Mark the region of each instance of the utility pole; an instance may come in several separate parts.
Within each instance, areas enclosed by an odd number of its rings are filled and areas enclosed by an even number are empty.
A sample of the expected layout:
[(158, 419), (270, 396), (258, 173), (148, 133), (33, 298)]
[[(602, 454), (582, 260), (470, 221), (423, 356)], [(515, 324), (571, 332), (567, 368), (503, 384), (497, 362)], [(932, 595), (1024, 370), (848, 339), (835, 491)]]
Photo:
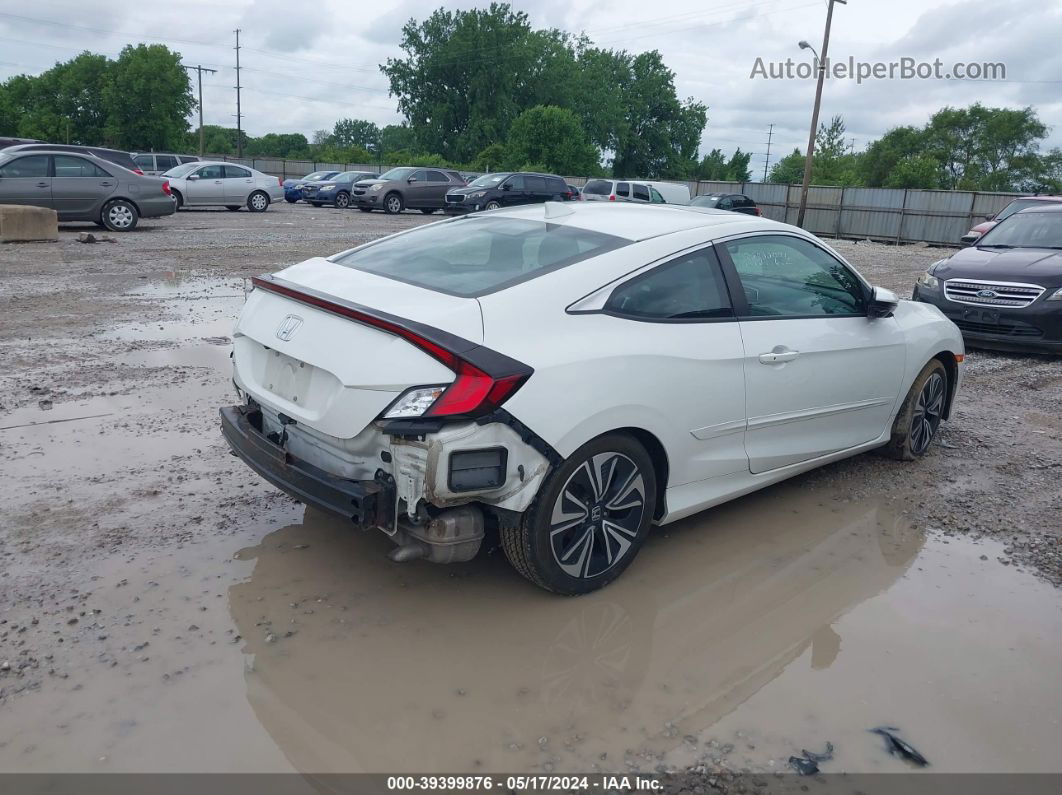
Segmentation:
[(766, 183), (768, 178), (768, 171), (770, 152), (772, 136), (773, 136), (773, 123), (769, 125), (768, 138), (766, 145), (767, 146), (764, 170), (763, 182)]
[[(797, 220), (797, 226), (803, 227), (805, 216), (813, 159), (815, 141), (825, 72), (833, 10), (835, 3), (847, 4), (847, 0), (827, 0), (828, 7), (821, 54), (815, 53), (819, 68), (809, 139), (806, 156), (802, 187)], [(801, 49), (813, 49), (805, 42), (800, 42)]]
[(200, 65), (192, 66), (182, 64), (183, 67), (189, 70), (196, 70), (198, 77), (198, 96), (199, 118), (199, 156), (202, 157), (205, 153), (205, 138), (203, 114), (202, 73), (205, 71), (209, 73), (216, 73), (217, 69), (210, 69)]
[(239, 52), (241, 48), (239, 42), (240, 29), (235, 30), (236, 43), (235, 47), (236, 57), (236, 97), (237, 111), (236, 115), (237, 127), (237, 157), (242, 158), (242, 118), (241, 109), (240, 60), (240, 56)]

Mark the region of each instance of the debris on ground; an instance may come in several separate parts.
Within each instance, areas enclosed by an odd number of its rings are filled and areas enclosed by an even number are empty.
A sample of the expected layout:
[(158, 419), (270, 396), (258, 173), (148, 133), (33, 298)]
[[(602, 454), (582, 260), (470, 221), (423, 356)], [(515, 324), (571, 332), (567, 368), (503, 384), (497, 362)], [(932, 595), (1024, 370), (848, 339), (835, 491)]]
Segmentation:
[(825, 750), (820, 753), (812, 752), (805, 749), (801, 749), (801, 756), (790, 756), (788, 760), (789, 765), (797, 770), (798, 774), (803, 775), (813, 775), (820, 772), (819, 763), (832, 760), (834, 748), (833, 743), (827, 742)]
[(895, 727), (883, 726), (868, 730), (885, 738), (887, 752), (891, 755), (902, 759), (918, 767), (927, 767), (929, 763), (927, 759), (909, 744), (894, 734), (900, 730)]

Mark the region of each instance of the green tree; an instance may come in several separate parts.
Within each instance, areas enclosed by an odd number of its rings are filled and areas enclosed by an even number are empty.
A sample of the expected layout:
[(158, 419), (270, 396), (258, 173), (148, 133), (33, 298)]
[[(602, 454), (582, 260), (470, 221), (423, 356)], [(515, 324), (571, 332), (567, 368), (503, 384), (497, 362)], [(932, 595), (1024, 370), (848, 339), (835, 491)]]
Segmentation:
[(546, 106), (537, 106), (521, 113), (513, 123), (509, 132), (507, 149), (520, 168), (535, 165), (546, 171), (564, 175), (585, 175), (596, 173), (600, 166), (600, 155), (597, 149), (589, 142), (576, 114), (565, 108)]
[(305, 136), (299, 133), (269, 133), (260, 137), (249, 139), (244, 148), (244, 153), (251, 157), (272, 157), (296, 159), (306, 159), (310, 157), (310, 146)]
[(773, 183), (790, 184), (802, 183), (805, 163), (805, 156), (799, 149), (794, 148), (793, 152), (777, 161), (771, 168), (768, 180)]
[(397, 125), (387, 125), (380, 130), (380, 148), (382, 153), (404, 150), (412, 150), (417, 146), (413, 130), (406, 124)]
[[(868, 145), (859, 163), (858, 178), (860, 184), (870, 187), (932, 187), (939, 183), (939, 175), (934, 175), (929, 185), (917, 184), (893, 184), (898, 181), (905, 182), (907, 177), (897, 178), (896, 172), (901, 163), (906, 163), (903, 173), (910, 175), (917, 172), (921, 175), (915, 181), (921, 183), (926, 175), (924, 170), (927, 165), (934, 162), (931, 158), (922, 160), (926, 153), (926, 138), (923, 131), (911, 126), (901, 126), (888, 131), (880, 138)], [(919, 166), (913, 166), (915, 160), (919, 161)]]
[(728, 162), (726, 168), (726, 179), (730, 181), (741, 182), (748, 182), (751, 178), (751, 171), (749, 167), (752, 152), (744, 152), (738, 147)]
[(196, 105), (191, 92), (190, 80), (180, 61), (180, 55), (161, 44), (126, 46), (111, 67), (111, 79), (104, 84), (102, 98), (106, 111), (105, 136), (112, 145), (127, 149), (164, 150), (179, 147), (188, 128), (187, 118)]
[(369, 152), (374, 155), (380, 153), (380, 141), (381, 131), (375, 123), (361, 119), (347, 119), (340, 120), (335, 123), (331, 137), (331, 143), (340, 148), (346, 149), (355, 147)]
[(696, 179), (714, 181), (724, 181), (728, 179), (728, 163), (726, 158), (721, 149), (713, 148), (708, 154), (704, 155), (696, 167), (694, 175)]

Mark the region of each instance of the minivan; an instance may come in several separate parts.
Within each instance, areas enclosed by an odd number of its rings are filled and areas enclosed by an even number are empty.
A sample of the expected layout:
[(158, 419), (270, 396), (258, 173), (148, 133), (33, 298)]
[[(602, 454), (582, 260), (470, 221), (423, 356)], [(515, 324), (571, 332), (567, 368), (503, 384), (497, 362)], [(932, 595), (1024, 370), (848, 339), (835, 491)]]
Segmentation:
[(180, 164), (201, 161), (198, 156), (163, 153), (140, 153), (133, 155), (133, 160), (144, 173), (150, 175), (160, 175)]
[(582, 189), (584, 201), (610, 201), (688, 205), (691, 199), (689, 188), (684, 184), (658, 181), (636, 180), (590, 179)]

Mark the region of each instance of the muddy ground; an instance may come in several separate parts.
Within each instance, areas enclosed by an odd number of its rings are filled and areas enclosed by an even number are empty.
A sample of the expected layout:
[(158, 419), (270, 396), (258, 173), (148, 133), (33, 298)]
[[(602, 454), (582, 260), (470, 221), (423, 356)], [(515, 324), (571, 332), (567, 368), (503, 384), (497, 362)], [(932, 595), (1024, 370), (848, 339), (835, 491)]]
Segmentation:
[[(217, 430), (216, 407), (235, 401), (228, 374), (229, 337), (248, 277), (429, 220), (418, 213), (395, 217), (282, 205), (260, 215), (203, 210), (147, 223), (112, 242), (77, 243), (78, 226), (64, 229), (59, 243), (0, 246), (0, 618), (0, 771), (301, 771), (305, 772), (674, 771), (677, 789), (735, 788), (733, 770), (764, 778), (786, 769), (791, 753), (836, 747), (823, 771), (886, 772), (909, 769), (866, 729), (891, 724), (942, 772), (1062, 772), (1058, 672), (1062, 663), (1062, 488), (1062, 363), (1043, 357), (970, 352), (963, 393), (930, 456), (909, 466), (864, 454), (662, 529), (622, 579), (601, 593), (573, 600), (550, 597), (515, 575), (497, 552), (454, 567), (386, 561), (387, 540), (359, 533), (274, 491), (228, 454)], [(946, 250), (841, 242), (835, 245), (874, 282), (906, 295), (918, 274)]]

